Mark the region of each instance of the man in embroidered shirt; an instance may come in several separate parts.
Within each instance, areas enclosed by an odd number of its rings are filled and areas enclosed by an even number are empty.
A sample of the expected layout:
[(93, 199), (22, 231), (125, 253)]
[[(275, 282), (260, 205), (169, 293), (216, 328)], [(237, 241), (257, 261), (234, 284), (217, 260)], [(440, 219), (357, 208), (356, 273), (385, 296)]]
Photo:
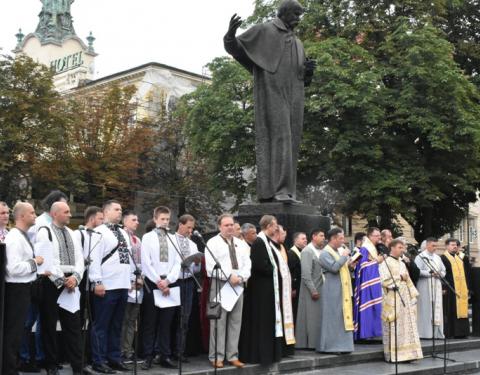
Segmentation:
[(152, 292), (144, 295), (142, 324), (143, 351), (145, 358), (145, 362), (142, 366), (142, 370), (148, 370), (152, 367), (152, 363), (159, 364), (167, 368), (177, 368), (176, 363), (172, 360), (171, 339), (172, 322), (175, 314), (175, 307), (166, 307), (160, 308), (156, 306), (154, 293), (160, 291), (163, 296), (168, 296), (171, 289), (178, 287), (177, 280), (180, 272), (181, 260), (172, 244), (175, 240), (168, 232), (168, 227), (170, 220), (170, 211), (167, 207), (161, 206), (154, 209), (154, 220), (157, 228), (145, 234), (142, 238), (142, 270), (145, 275), (145, 282)]
[(74, 236), (72, 230), (67, 227), (70, 221), (71, 214), (68, 204), (64, 202), (57, 202), (52, 205), (50, 212), (52, 223), (45, 227), (39, 228), (36, 237), (37, 243), (49, 246), (53, 254), (53, 259), (51, 271), (51, 276), (42, 278), (42, 299), (40, 303), (40, 311), (42, 330), (42, 336), (47, 374), (58, 375), (57, 363), (59, 363), (57, 337), (57, 321), (60, 320), (65, 340), (64, 347), (67, 358), (71, 364), (74, 374), (82, 374), (81, 339), (81, 325), (79, 309), (73, 313), (58, 306), (57, 301), (61, 293), (74, 293), (74, 298), (80, 298), (78, 287), (84, 270), (84, 262), (81, 244)]
[(81, 295), (80, 302), (80, 317), (82, 325), (82, 329), (87, 329), (84, 326), (86, 321), (85, 317), (87, 301), (88, 297), (88, 305), (90, 309), (88, 313), (92, 314), (91, 289), (90, 284), (87, 292), (87, 278), (88, 266), (90, 263), (91, 252), (95, 247), (99, 245), (101, 238), (99, 234), (94, 232), (95, 228), (103, 223), (103, 212), (101, 208), (96, 206), (88, 206), (84, 212), (84, 221), (85, 225), (83, 229), (80, 228), (73, 232), (77, 240), (82, 244), (83, 254), (85, 261), (85, 271), (80, 284), (79, 287)]
[(128, 241), (128, 234), (119, 226), (122, 216), (122, 207), (118, 201), (110, 200), (103, 205), (104, 223), (94, 230), (102, 234), (102, 239), (98, 246), (92, 251), (92, 262), (89, 277), (94, 286), (94, 295), (93, 304), (95, 317), (91, 334), (93, 370), (100, 373), (115, 374), (115, 370), (128, 371), (128, 367), (122, 362), (120, 346), (122, 324), (128, 297), (128, 292), (131, 287), (131, 282), (134, 278), (134, 268), (130, 258), (130, 245)]
[(8, 234), (5, 239), (6, 247), (6, 256), (7, 260), (5, 282), (5, 298), (4, 302), (5, 310), (4, 316), (3, 343), (3, 356), (2, 369), (1, 373), (4, 375), (17, 375), (17, 353), (19, 349), (24, 328), (24, 324), (30, 302), (31, 284), (36, 278), (37, 266), (43, 264), (44, 259), (39, 256), (35, 256), (33, 246), (29, 240), (27, 233), (28, 229), (34, 225), (36, 216), (35, 211), (32, 205), (28, 203), (18, 202), (13, 209), (13, 214), (15, 222), (15, 227)]
[[(186, 269), (184, 274), (183, 270), (180, 271), (179, 276), (178, 283), (180, 286), (184, 315), (183, 317), (184, 333), (182, 337), (182, 330), (179, 324), (177, 324), (176, 334), (177, 356), (184, 362), (188, 362), (187, 358), (183, 355), (187, 336), (190, 316), (191, 312), (194, 293), (196, 292), (196, 285), (192, 277), (192, 275), (200, 272), (201, 269), (200, 258), (197, 263), (193, 263), (190, 267)], [(177, 246), (182, 253), (183, 257), (187, 258), (192, 255), (198, 253), (198, 249), (196, 244), (190, 240), (192, 234), (195, 227), (195, 219), (192, 215), (185, 214), (180, 217), (176, 234)], [(178, 320), (182, 309), (178, 306), (177, 311)]]
[[(251, 263), (246, 243), (233, 236), (234, 232), (234, 220), (232, 215), (228, 214), (223, 214), (218, 218), (217, 222), (220, 232), (218, 235), (212, 238), (207, 242), (207, 246), (212, 252), (219, 263), (223, 272), (218, 273), (214, 270), (215, 262), (208, 250), (205, 256), (207, 274), (211, 279), (211, 283), (209, 301), (216, 301), (216, 290), (219, 290), (226, 284), (226, 276), (233, 286), (243, 286), (250, 276), (251, 268)], [(215, 352), (215, 325), (213, 320), (210, 325), (210, 338), (209, 359), (214, 367), (218, 368), (222, 368), (224, 359), (234, 366), (239, 368), (244, 367), (243, 363), (238, 360), (238, 345), (242, 320), (243, 298), (243, 293), (238, 299), (230, 312), (222, 309), (220, 318), (217, 322), (217, 352)]]
[[(37, 363), (45, 361), (45, 356), (42, 343), (42, 334), (39, 307), (37, 298), (34, 298), (31, 303), (25, 324), (25, 333), (22, 339), (22, 343), (20, 351), (20, 356), (22, 363), (21, 368), (22, 372), (38, 372), (39, 370)], [(41, 206), (44, 211), (41, 215), (36, 218), (35, 225), (29, 229), (28, 234), (33, 244), (36, 242), (36, 235), (40, 227), (50, 225), (52, 221), (50, 214), (51, 207), (56, 202), (68, 202), (68, 198), (65, 193), (59, 190), (51, 190), (44, 198), (41, 202)], [(36, 323), (35, 334), (35, 358), (30, 358), (30, 335), (26, 332), (31, 332), (33, 327)]]
[[(134, 340), (135, 326), (138, 317), (143, 296), (143, 290), (137, 290), (136, 296), (134, 290), (134, 286), (132, 283), (132, 295), (129, 296), (122, 327), (122, 342), (121, 346), (122, 352), (122, 356), (126, 363), (133, 361), (134, 353), (133, 344)], [(138, 216), (132, 211), (126, 211), (123, 215), (123, 226), (128, 235), (132, 250), (132, 254), (136, 264), (141, 272), (141, 241), (135, 234), (139, 224)]]

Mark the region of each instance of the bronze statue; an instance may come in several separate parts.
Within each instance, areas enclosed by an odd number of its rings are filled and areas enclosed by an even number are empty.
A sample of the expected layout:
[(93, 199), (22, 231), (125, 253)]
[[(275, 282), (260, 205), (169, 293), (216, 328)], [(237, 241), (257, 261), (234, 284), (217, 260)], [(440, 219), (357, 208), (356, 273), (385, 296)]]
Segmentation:
[(71, 5), (76, 0), (40, 0), (42, 3), (42, 10), (40, 14), (40, 21), (36, 31), (37, 36), (41, 39), (42, 43), (54, 41), (60, 44), (64, 38), (75, 35), (75, 31), (73, 27), (71, 12)]
[(304, 100), (304, 86), (310, 83), (316, 63), (306, 58), (303, 45), (294, 33), (294, 29), (298, 24), (304, 11), (303, 7), (296, 0), (285, 0), (280, 5), (275, 19), (269, 22), (255, 25), (237, 38), (236, 33), (242, 22), (241, 18), (235, 14), (231, 18), (229, 28), (224, 38), (225, 50), (254, 75), (254, 85), (257, 181), (257, 196), (260, 202), (269, 202), (274, 201), (291, 203), (296, 202), (296, 182), (298, 158), (303, 126)]

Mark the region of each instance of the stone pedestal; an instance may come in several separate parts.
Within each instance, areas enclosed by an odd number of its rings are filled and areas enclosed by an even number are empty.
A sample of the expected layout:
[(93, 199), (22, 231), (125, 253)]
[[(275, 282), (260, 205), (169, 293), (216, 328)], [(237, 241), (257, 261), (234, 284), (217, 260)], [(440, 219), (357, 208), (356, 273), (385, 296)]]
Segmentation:
[(268, 214), (275, 216), (280, 224), (287, 230), (287, 237), (286, 244), (289, 248), (293, 242), (292, 237), (295, 232), (306, 232), (309, 239), (311, 231), (319, 228), (327, 232), (330, 228), (330, 218), (323, 216), (313, 206), (302, 204), (290, 204), (273, 202), (271, 203), (260, 203), (244, 204), (240, 206), (237, 219), (240, 224), (249, 223), (254, 224), (258, 229), (261, 216)]

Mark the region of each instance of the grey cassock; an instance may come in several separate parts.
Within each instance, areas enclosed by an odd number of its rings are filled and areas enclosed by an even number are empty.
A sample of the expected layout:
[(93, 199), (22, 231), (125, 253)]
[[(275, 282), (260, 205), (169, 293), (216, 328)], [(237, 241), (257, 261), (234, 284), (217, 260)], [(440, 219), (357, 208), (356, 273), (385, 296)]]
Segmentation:
[(342, 303), (343, 298), (341, 282), (339, 271), (348, 259), (347, 257), (341, 256), (338, 262), (327, 251), (322, 251), (319, 258), (320, 263), (322, 267), (325, 279), (320, 292), (320, 314), (321, 320), (318, 340), (316, 350), (320, 352), (351, 352), (354, 350), (353, 331), (346, 331), (344, 323)]
[(310, 244), (301, 251), (301, 284), (300, 288), (298, 309), (295, 329), (296, 343), (296, 348), (308, 348), (313, 349), (316, 347), (321, 317), (319, 300), (315, 301), (311, 298), (311, 294), (316, 292), (320, 293), (320, 289), (323, 282), (322, 270), (317, 253), (312, 244)]
[(435, 334), (435, 338), (443, 338), (443, 312), (442, 289), (440, 280), (436, 278), (431, 278), (430, 270), (427, 265), (420, 257), (428, 259), (431, 263), (440, 273), (444, 277), (446, 273), (445, 267), (440, 257), (436, 254), (431, 254), (425, 250), (415, 258), (415, 262), (420, 270), (420, 277), (416, 286), (419, 293), (417, 300), (417, 318), (419, 338), (432, 338), (432, 302), (433, 300), (436, 312), (434, 330)]

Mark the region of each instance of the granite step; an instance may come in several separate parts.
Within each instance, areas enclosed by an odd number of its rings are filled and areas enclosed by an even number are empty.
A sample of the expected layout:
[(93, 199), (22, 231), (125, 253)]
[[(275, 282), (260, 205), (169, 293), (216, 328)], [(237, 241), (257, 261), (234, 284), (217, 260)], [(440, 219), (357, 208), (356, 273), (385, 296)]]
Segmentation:
[[(218, 370), (218, 375), (272, 375), (281, 374), (356, 375), (365, 374), (372, 375), (395, 374), (395, 365), (384, 362), (383, 348), (380, 342), (370, 344), (356, 345), (353, 353), (345, 355), (334, 355), (317, 353), (313, 351), (296, 351), (295, 355), (269, 367), (264, 367), (257, 365), (248, 365), (240, 370), (230, 366)], [(448, 373), (457, 374), (480, 373), (480, 338), (449, 340), (447, 346), (449, 353), (448, 357), (457, 360), (457, 362), (448, 362)], [(443, 374), (443, 359), (425, 358), (412, 364), (399, 364), (399, 371), (402, 375), (413, 374), (417, 375), (430, 374)], [(183, 375), (213, 375), (214, 371), (205, 355), (190, 357), (190, 362), (183, 365)], [(156, 365), (150, 371), (142, 371), (138, 365), (138, 375), (171, 375), (178, 374), (178, 370), (164, 369)], [(427, 357), (432, 354), (432, 340), (422, 340), (423, 354)], [(437, 341), (435, 347), (437, 355), (443, 355), (443, 341)], [(67, 366), (61, 371), (61, 375), (71, 375), (71, 369)]]

